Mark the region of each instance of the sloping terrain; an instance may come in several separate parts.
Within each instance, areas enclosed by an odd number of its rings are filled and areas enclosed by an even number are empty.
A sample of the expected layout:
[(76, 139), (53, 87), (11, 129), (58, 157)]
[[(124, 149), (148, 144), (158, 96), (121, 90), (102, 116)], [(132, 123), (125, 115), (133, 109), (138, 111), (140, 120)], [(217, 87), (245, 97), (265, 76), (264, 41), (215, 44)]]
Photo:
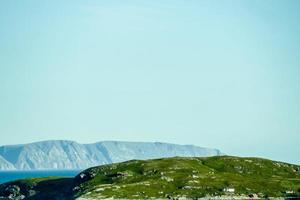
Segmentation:
[(14, 170), (15, 169), (14, 165), (13, 165), (6, 160), (1, 156), (0, 157), (0, 170)]
[(300, 195), (300, 166), (268, 160), (256, 158), (244, 158), (224, 156), (202, 158), (200, 157), (189, 158), (179, 157), (150, 160), (136, 160), (90, 168), (81, 172), (74, 178), (59, 178), (29, 179), (12, 182), (0, 185), (0, 196), (5, 197), (10, 197), (16, 199), (21, 196), (26, 199), (103, 199), (107, 198), (124, 199), (148, 199), (152, 198), (157, 199), (176, 199), (184, 197), (194, 199), (205, 197), (216, 197), (225, 196), (245, 198), (251, 195), (264, 198), (271, 197), (295, 197)]
[(133, 159), (141, 159), (139, 160), (167, 157), (182, 156), (186, 157), (197, 156), (215, 156), (221, 154), (219, 150), (199, 147), (191, 145), (180, 145), (164, 143), (136, 142), (129, 142), (107, 141), (90, 144), (81, 144), (71, 141), (46, 141), (20, 145), (16, 145), (0, 146), (0, 170), (9, 170), (13, 169), (22, 170), (61, 169), (85, 169), (89, 167), (118, 162), (121, 162)]

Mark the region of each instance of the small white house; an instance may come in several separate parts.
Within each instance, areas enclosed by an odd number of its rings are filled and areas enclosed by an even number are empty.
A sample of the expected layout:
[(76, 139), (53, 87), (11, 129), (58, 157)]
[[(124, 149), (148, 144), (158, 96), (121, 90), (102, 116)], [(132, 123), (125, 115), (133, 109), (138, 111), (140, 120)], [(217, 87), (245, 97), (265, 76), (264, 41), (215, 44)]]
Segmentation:
[(223, 191), (226, 192), (234, 193), (235, 191), (235, 189), (233, 188), (224, 188)]
[(295, 192), (293, 191), (290, 190), (286, 191), (286, 194), (293, 194)]

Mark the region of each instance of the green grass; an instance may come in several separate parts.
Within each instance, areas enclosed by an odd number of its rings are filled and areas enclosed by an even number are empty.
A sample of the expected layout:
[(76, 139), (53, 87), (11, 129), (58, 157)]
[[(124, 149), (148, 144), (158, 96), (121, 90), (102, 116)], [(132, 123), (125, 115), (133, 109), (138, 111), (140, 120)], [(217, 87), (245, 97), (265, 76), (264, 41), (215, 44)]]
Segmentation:
[[(191, 198), (202, 197), (208, 195), (214, 196), (219, 195), (225, 195), (223, 189), (227, 187), (235, 188), (235, 194), (240, 195), (246, 195), (254, 193), (258, 194), (262, 197), (267, 196), (286, 196), (286, 191), (294, 191), (296, 194), (300, 189), (300, 170), (299, 166), (262, 159), (254, 158), (242, 158), (223, 156), (221, 157), (199, 158), (171, 158), (142, 161), (134, 161), (88, 169), (83, 173), (96, 173), (95, 177), (81, 184), (82, 190), (76, 195), (96, 196), (123, 198), (146, 198), (150, 197), (161, 198), (168, 196), (186, 196)], [(131, 174), (127, 176), (112, 177), (118, 173), (124, 173)]]
[[(185, 196), (189, 198), (195, 198), (207, 196), (236, 195), (234, 196), (242, 195), (257, 194), (261, 197), (282, 197), (290, 195), (296, 196), (300, 194), (300, 166), (263, 159), (255, 158), (244, 158), (224, 156), (219, 157), (197, 158), (183, 158), (179, 157), (140, 161), (134, 160), (121, 163), (100, 166), (91, 168), (84, 171), (74, 178), (54, 178), (54, 177), (34, 179), (29, 179), (18, 181), (12, 184), (26, 184), (36, 191), (38, 195), (30, 199), (39, 198), (54, 197), (58, 194), (63, 195), (69, 199), (82, 196), (88, 198), (104, 198), (108, 197), (134, 199), (163, 198)], [(226, 187), (234, 188), (236, 192), (229, 194), (222, 191)], [(286, 191), (294, 191), (294, 194), (286, 194)], [(1, 195), (1, 190), (4, 186), (0, 184), (0, 197)], [(84, 174), (83, 179), (79, 176)]]

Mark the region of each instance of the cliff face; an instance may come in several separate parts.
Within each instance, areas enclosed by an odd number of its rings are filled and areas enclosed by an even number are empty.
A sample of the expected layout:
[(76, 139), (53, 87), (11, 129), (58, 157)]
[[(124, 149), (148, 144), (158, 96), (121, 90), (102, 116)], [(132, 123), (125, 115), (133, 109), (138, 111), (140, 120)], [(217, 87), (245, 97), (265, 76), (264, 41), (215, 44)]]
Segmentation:
[(90, 144), (81, 144), (71, 141), (45, 141), (35, 143), (20, 145), (12, 145), (0, 147), (0, 170), (10, 170), (14, 169), (21, 170), (56, 169), (84, 169), (93, 166), (118, 162), (134, 159), (141, 159), (139, 160), (167, 157), (182, 156), (188, 157), (195, 156), (215, 156), (221, 154), (219, 150), (205, 148), (189, 145), (180, 145), (164, 143), (131, 142), (106, 141)]
[(14, 165), (5, 160), (1, 155), (0, 158), (0, 170), (14, 170), (15, 169)]

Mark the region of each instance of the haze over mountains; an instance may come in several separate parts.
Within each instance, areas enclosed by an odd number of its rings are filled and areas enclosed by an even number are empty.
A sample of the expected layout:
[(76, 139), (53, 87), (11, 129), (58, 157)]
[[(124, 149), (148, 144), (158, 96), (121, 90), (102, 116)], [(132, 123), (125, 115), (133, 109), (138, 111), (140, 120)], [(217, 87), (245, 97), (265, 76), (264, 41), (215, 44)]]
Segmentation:
[(45, 141), (27, 144), (0, 146), (0, 170), (35, 170), (58, 169), (84, 169), (93, 166), (124, 161), (134, 159), (138, 159), (142, 160), (147, 159), (178, 156), (191, 157), (199, 156), (201, 157), (221, 155), (220, 151), (216, 149), (205, 148), (191, 145), (180, 145), (156, 142), (130, 142), (110, 141), (106, 141), (89, 144), (81, 144), (73, 141), (59, 140), (55, 140), (51, 141)]

